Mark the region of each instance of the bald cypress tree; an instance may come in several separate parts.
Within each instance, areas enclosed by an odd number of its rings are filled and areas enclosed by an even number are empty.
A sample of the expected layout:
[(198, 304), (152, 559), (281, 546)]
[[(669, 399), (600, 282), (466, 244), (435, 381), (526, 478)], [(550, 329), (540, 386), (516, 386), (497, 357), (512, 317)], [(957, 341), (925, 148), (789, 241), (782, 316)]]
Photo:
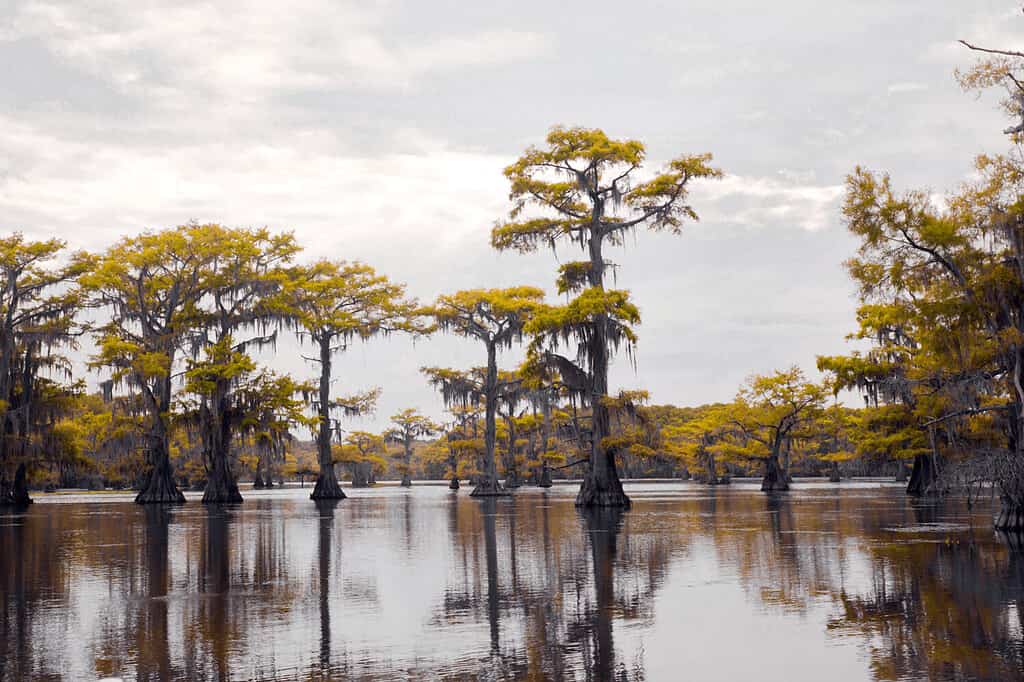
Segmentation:
[[(627, 291), (606, 290), (606, 275), (612, 264), (604, 254), (607, 246), (621, 246), (626, 236), (640, 227), (679, 234), (685, 221), (698, 219), (687, 199), (692, 180), (719, 177), (722, 173), (710, 165), (711, 155), (682, 156), (670, 162), (662, 172), (646, 180), (636, 179), (646, 157), (644, 144), (635, 140), (614, 140), (598, 129), (553, 127), (543, 148), (531, 148), (505, 170), (513, 205), (509, 219), (492, 230), (492, 244), (496, 249), (529, 252), (566, 241), (582, 249), (587, 259), (562, 264), (558, 280), (559, 292), (576, 296), (565, 306), (554, 308), (536, 319), (529, 331), (537, 338), (535, 360), (555, 364), (572, 390), (592, 408), (591, 458), (576, 503), (580, 506), (629, 506), (616, 470), (615, 451), (603, 441), (610, 433), (609, 413), (605, 403), (608, 393), (608, 368), (611, 355), (621, 344), (630, 349), (636, 337), (630, 326), (639, 322), (639, 311), (629, 302)], [(567, 357), (557, 352), (562, 345), (575, 349), (575, 357)]]
[(415, 302), (406, 298), (404, 285), (393, 282), (366, 264), (324, 260), (292, 271), (284, 304), (284, 313), (301, 341), (311, 344), (317, 351), (316, 356), (305, 356), (306, 360), (320, 366), (318, 388), (312, 402), (317, 416), (317, 447), (320, 471), (311, 499), (344, 499), (345, 495), (338, 483), (334, 470), (331, 451), (332, 435), (341, 431), (332, 414), (356, 415), (367, 412), (376, 403), (377, 391), (342, 399), (332, 397), (333, 357), (348, 349), (351, 342), (397, 332), (419, 334), (428, 331)]
[(99, 258), (95, 268), (81, 279), (94, 305), (105, 309), (110, 316), (95, 328), (98, 349), (91, 361), (92, 366), (110, 370), (114, 384), (124, 385), (139, 395), (143, 421), (143, 448), (148, 469), (143, 487), (135, 501), (139, 503), (184, 502), (184, 497), (175, 483), (170, 460), (170, 440), (172, 425), (173, 377), (183, 355), (189, 352), (206, 320), (198, 304), (205, 293), (205, 275), (216, 250), (206, 239), (211, 235), (195, 224), (126, 238), (110, 248)]
[(52, 412), (54, 401), (46, 399), (60, 389), (54, 382), (43, 377), (40, 373), (70, 374), (70, 364), (58, 349), (73, 345), (78, 333), (75, 316), (84, 303), (81, 291), (73, 282), (88, 266), (89, 259), (81, 254), (74, 256), (67, 265), (54, 264), (65, 245), (61, 240), (29, 241), (20, 233), (0, 239), (0, 504), (26, 504), (30, 502), (27, 486), (28, 467), (33, 456), (40, 449), (46, 428), (55, 420), (47, 418)]
[(481, 496), (507, 494), (498, 479), (495, 457), (496, 416), (501, 387), (497, 363), (497, 352), (522, 339), (524, 326), (543, 301), (544, 291), (533, 287), (515, 287), (506, 289), (468, 290), (438, 297), (433, 306), (425, 310), (442, 330), (482, 342), (486, 350), (487, 364), (475, 378), (472, 374), (429, 368), (423, 369), (433, 383), (439, 387), (448, 405), (460, 400), (464, 405), (477, 395), (484, 403), (485, 434), (484, 470), (479, 483), (471, 494)]
[(392, 428), (388, 429), (384, 435), (387, 440), (401, 446), (402, 468), (401, 486), (406, 487), (411, 487), (411, 463), (414, 443), (417, 439), (431, 436), (441, 430), (441, 426), (435, 423), (416, 409), (410, 408), (399, 412), (391, 417)]
[(276, 327), (282, 323), (286, 315), (282, 300), (286, 278), (285, 268), (300, 250), (291, 233), (274, 234), (266, 229), (234, 229), (212, 224), (199, 227), (206, 232), (203, 237), (213, 250), (203, 276), (201, 307), (204, 323), (200, 342), (193, 347), (203, 355), (194, 360), (190, 369), (189, 389), (200, 397), (199, 421), (203, 450), (208, 473), (203, 503), (242, 502), (231, 464), (231, 452), (234, 438), (248, 416), (238, 388), (251, 379), (256, 366), (249, 352), (276, 342)]

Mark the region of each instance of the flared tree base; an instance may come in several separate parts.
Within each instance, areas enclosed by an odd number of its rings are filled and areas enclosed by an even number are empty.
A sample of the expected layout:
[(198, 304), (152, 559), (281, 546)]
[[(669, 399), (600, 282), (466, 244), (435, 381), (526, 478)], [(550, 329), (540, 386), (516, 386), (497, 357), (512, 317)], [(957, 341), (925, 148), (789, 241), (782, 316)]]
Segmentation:
[(507, 489), (513, 489), (521, 487), (521, 482), (517, 472), (513, 471), (506, 476), (504, 483), (504, 487)]
[(33, 503), (28, 491), (27, 476), (27, 469), (24, 463), (18, 466), (15, 475), (14, 480), (9, 482), (5, 479), (0, 479), (0, 506), (19, 507), (24, 507)]
[(593, 476), (587, 474), (582, 483), (575, 502), (575, 507), (586, 508), (612, 508), (627, 509), (631, 506), (631, 502), (624, 492), (621, 482), (616, 478), (603, 485), (598, 483)]
[[(930, 493), (937, 476), (937, 472), (935, 466), (934, 458), (929, 455), (919, 455), (915, 457), (913, 467), (907, 487), (906, 492), (907, 495), (920, 497)], [(905, 475), (906, 469), (901, 463), (900, 470)]]
[(511, 495), (510, 491), (505, 489), (498, 480), (485, 478), (479, 482), (470, 494), (473, 497), (486, 497), (507, 496)]
[(456, 477), (452, 477), (449, 484), (449, 489), (454, 490), (459, 490), (460, 486), (460, 480)]
[(359, 462), (352, 467), (352, 475), (351, 484), (353, 488), (366, 488), (375, 483), (372, 473), (371, 465), (367, 463)]
[(263, 489), (267, 486), (263, 479), (258, 475), (254, 478), (253, 485), (253, 489)]
[(994, 520), (994, 529), (1002, 531), (1010, 531), (1017, 532), (1024, 531), (1024, 506), (1014, 504), (1006, 500), (1004, 500), (1000, 509)]
[(338, 500), (345, 499), (346, 496), (336, 478), (332, 476), (326, 476), (321, 474), (318, 477), (313, 491), (309, 498), (313, 500)]
[(785, 477), (778, 477), (772, 478), (765, 476), (762, 481), (761, 486), (761, 491), (766, 492), (784, 492), (789, 490), (789, 484), (785, 479)]
[(211, 477), (207, 483), (202, 500), (203, 504), (232, 504), (244, 502), (234, 478), (226, 475), (218, 477)]
[(143, 488), (134, 499), (137, 504), (153, 504), (182, 503), (186, 501), (184, 495), (177, 487), (170, 472), (169, 467), (158, 467), (152, 472)]
[(766, 492), (783, 492), (789, 490), (789, 478), (785, 471), (781, 469), (777, 460), (773, 456), (766, 460), (765, 465), (765, 474), (762, 480), (761, 487), (761, 491)]
[(539, 479), (538, 486), (542, 488), (549, 488), (553, 486), (549, 467), (544, 467), (541, 472)]
[(403, 476), (400, 485), (407, 488), (412, 486), (412, 481), (410, 476), (407, 474)]

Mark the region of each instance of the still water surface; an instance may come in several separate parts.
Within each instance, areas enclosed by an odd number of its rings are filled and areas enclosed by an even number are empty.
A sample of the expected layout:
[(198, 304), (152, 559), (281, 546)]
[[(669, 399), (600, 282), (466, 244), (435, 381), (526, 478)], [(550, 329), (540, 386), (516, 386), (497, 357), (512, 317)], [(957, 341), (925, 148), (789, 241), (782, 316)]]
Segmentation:
[(765, 497), (753, 482), (712, 489), (688, 483), (626, 485), (635, 507), (627, 513), (582, 514), (573, 507), (575, 486), (521, 490), (511, 499), (479, 501), (439, 486), (361, 490), (336, 505), (315, 505), (304, 490), (248, 491), (243, 506), (140, 508), (124, 496), (45, 496), (24, 513), (0, 513), (0, 680), (90, 680), (112, 675), (141, 680), (261, 679), (796, 680), (1020, 680), (1024, 669), (1024, 555), (992, 532), (987, 510), (971, 514), (956, 500), (937, 507), (907, 501), (900, 487), (881, 483), (800, 483), (787, 496)]

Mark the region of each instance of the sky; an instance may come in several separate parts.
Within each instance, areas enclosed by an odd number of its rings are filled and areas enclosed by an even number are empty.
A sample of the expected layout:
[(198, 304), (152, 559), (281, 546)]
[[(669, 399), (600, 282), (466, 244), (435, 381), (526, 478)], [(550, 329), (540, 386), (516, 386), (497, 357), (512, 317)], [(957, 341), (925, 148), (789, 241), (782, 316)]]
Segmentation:
[[(630, 290), (643, 315), (635, 366), (622, 356), (613, 365), (612, 388), (647, 388), (654, 403), (690, 405), (731, 399), (746, 376), (798, 364), (813, 376), (816, 355), (846, 352), (856, 306), (855, 290), (841, 264), (857, 248), (840, 215), (844, 178), (856, 165), (890, 172), (897, 187), (948, 191), (970, 176), (972, 156), (1005, 148), (996, 98), (962, 93), (953, 75), (975, 59), (956, 39), (1005, 48), (1024, 48), (1024, 18), (1017, 3), (991, 0), (849, 0), (561, 2), (491, 2), (295, 0), (287, 3), (120, 1), (0, 2), (0, 230), (38, 239), (59, 236), (72, 248), (100, 251), (125, 235), (197, 221), (295, 231), (308, 259), (363, 260), (407, 287), (421, 302), (458, 289), (532, 284), (553, 291), (557, 263), (580, 257), (570, 247), (528, 255), (492, 251), (489, 230), (509, 212), (508, 186), (501, 170), (555, 125), (599, 127), (612, 136), (645, 142), (650, 173), (677, 155), (710, 152), (726, 177), (693, 186), (691, 201), (701, 219), (678, 236), (643, 233), (609, 256), (619, 264), (616, 286)], [(397, 336), (356, 345), (336, 360), (335, 391), (341, 395), (375, 386), (383, 389), (377, 412), (349, 428), (382, 428), (391, 414), (410, 406), (443, 418), (442, 403), (417, 371), (423, 365), (465, 367), (484, 363), (483, 347), (440, 335), (415, 341)], [(316, 374), (288, 339), (266, 363), (304, 378)], [(515, 351), (500, 358), (507, 367), (516, 363)]]

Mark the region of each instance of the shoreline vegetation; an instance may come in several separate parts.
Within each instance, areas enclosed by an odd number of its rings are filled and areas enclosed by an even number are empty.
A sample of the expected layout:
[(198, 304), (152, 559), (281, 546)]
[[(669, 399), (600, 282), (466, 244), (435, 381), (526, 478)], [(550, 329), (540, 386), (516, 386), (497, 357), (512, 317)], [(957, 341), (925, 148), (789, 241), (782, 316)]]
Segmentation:
[[(524, 253), (559, 248), (554, 297), (531, 285), (443, 292), (427, 305), (408, 296), (404, 285), (357, 260), (302, 260), (303, 248), (289, 232), (196, 223), (124, 237), (101, 253), (69, 252), (62, 240), (29, 241), (16, 232), (0, 240), (0, 506), (30, 505), (32, 490), (131, 488), (140, 504), (185, 502), (184, 490), (202, 491), (202, 503), (241, 503), (240, 478), (263, 490), (297, 480), (315, 501), (344, 499), (343, 477), (356, 489), (398, 480), (400, 486), (469, 482), (474, 497), (505, 496), (521, 486), (579, 480), (578, 508), (629, 508), (622, 479), (692, 479), (711, 486), (758, 475), (767, 494), (783, 493), (802, 475), (837, 481), (859, 476), (884, 476), (906, 483), (909, 496), (965, 495), (970, 506), (996, 490), (1001, 505), (993, 524), (1001, 530), (1024, 530), (1024, 63), (1024, 54), (963, 43), (981, 59), (956, 77), (968, 92), (994, 88), (1006, 91), (1008, 151), (975, 158), (971, 179), (942, 198), (922, 190), (901, 191), (886, 173), (856, 167), (847, 178), (842, 216), (859, 249), (844, 265), (858, 288), (860, 306), (851, 326), (856, 349), (843, 356), (818, 356), (816, 382), (797, 365), (747, 379), (732, 402), (691, 407), (653, 404), (645, 389), (612, 389), (607, 374), (614, 357), (633, 360), (642, 316), (628, 289), (612, 288), (610, 253), (644, 230), (682, 235), (700, 211), (688, 202), (692, 187), (724, 177), (708, 153), (678, 155), (659, 169), (648, 167), (642, 141), (611, 138), (599, 129), (557, 126), (504, 170), (511, 206), (488, 234), (494, 250)], [(381, 389), (349, 387), (333, 363), (354, 344), (398, 334), (413, 338), (449, 333), (476, 341), (480, 353), (459, 367), (422, 367), (422, 379), (436, 389), (448, 412), (440, 423), (411, 407), (395, 414), (383, 433), (345, 430), (345, 419), (373, 412)], [(258, 364), (255, 356), (289, 333), (298, 339), (311, 376), (290, 377)], [(100, 391), (89, 393), (79, 366), (69, 356), (86, 336), (96, 344), (85, 369), (100, 378)], [(502, 354), (516, 347), (526, 356), (518, 367), (502, 366)], [(851, 392), (864, 400), (860, 408), (839, 401)], [(563, 253), (579, 250), (582, 260), (564, 261)]]

